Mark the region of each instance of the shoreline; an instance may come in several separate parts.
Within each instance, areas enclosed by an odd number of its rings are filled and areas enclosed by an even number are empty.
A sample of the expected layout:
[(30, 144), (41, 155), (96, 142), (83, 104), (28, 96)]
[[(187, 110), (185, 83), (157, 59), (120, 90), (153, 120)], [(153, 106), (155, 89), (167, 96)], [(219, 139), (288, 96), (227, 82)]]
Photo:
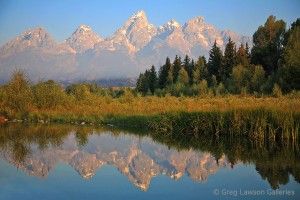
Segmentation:
[(102, 115), (98, 114), (89, 115), (75, 114), (61, 114), (39, 113), (28, 113), (21, 119), (10, 117), (0, 117), (2, 123), (25, 123), (48, 124), (55, 123), (77, 125), (89, 125), (93, 126), (102, 125), (120, 128), (131, 128), (147, 130), (160, 134), (169, 134), (189, 136), (190, 135), (210, 135), (218, 137), (221, 135), (226, 135), (238, 137), (243, 136), (258, 139), (268, 139), (272, 140), (283, 139), (287, 139), (298, 140), (300, 135), (300, 113), (298, 112), (264, 109), (266, 108), (255, 108), (253, 109), (233, 109), (225, 111), (216, 110), (214, 111), (191, 112), (179, 111), (166, 112), (146, 115), (144, 114), (129, 115), (115, 114), (106, 114)]

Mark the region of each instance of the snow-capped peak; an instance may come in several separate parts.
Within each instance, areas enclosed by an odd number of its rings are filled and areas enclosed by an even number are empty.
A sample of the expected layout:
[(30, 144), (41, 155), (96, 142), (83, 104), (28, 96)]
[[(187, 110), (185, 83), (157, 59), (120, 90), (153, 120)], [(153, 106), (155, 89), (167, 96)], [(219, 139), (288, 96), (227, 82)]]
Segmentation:
[[(122, 41), (133, 46), (135, 49), (137, 51), (148, 43), (155, 34), (156, 36), (156, 28), (153, 24), (149, 24), (147, 19), (146, 14), (142, 9), (130, 17), (130, 19), (126, 22), (122, 28), (118, 29), (118, 31), (112, 36), (107, 39), (114, 42), (118, 41)], [(131, 47), (128, 49), (132, 49)]]
[(24, 40), (31, 41), (30, 44), (31, 45), (35, 44), (34, 47), (35, 45), (40, 46), (43, 42), (43, 44), (48, 43), (55, 43), (53, 39), (50, 35), (43, 27), (39, 26), (39, 27), (25, 31), (19, 38), (19, 40)]
[(191, 20), (200, 24), (205, 23), (204, 17), (200, 16), (196, 17)]
[(176, 20), (172, 19), (171, 20), (163, 25), (164, 28), (168, 30), (173, 30), (179, 27), (181, 27), (181, 26)]
[(170, 27), (176, 27), (177, 28), (181, 26), (176, 20), (172, 19), (171, 21), (167, 22), (167, 25)]
[[(190, 19), (186, 24), (185, 22), (184, 28), (187, 32), (188, 30), (195, 31), (204, 29), (208, 29), (209, 25), (206, 24), (204, 20), (204, 17), (200, 16), (196, 17), (192, 18), (194, 19)], [(212, 26), (211, 28), (213, 28)]]
[(144, 10), (139, 10), (138, 12), (132, 15), (130, 19), (135, 20), (136, 19), (141, 18), (146, 16), (146, 14)]
[(83, 52), (87, 50), (88, 49), (92, 49), (96, 43), (103, 41), (104, 40), (95, 33), (93, 31), (89, 26), (82, 24), (84, 25), (80, 25), (72, 35), (72, 36), (68, 38), (65, 42), (72, 48), (77, 52)]
[(84, 25), (80, 25), (76, 30), (74, 33), (74, 34), (79, 33), (92, 32), (92, 30), (90, 26), (83, 24)]
[(181, 27), (180, 23), (179, 23), (175, 20), (173, 19), (171, 20), (163, 25), (164, 26), (159, 26), (158, 29), (158, 34), (161, 34), (166, 32), (173, 31), (176, 29), (180, 28)]
[(83, 24), (84, 25), (79, 26), (78, 30), (90, 31), (91, 29), (92, 28), (88, 26)]

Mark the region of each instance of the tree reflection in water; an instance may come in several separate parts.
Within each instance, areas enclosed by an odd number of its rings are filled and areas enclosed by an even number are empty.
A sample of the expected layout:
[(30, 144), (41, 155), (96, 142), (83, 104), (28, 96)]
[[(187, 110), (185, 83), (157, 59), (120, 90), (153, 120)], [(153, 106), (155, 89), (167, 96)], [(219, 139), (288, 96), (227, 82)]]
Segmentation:
[(272, 189), (277, 189), (281, 185), (287, 184), (291, 174), (299, 184), (300, 182), (300, 156), (299, 141), (289, 141), (285, 140), (275, 141), (266, 141), (252, 140), (241, 137), (203, 137), (185, 136), (173, 134), (161, 135), (133, 130), (127, 131), (103, 127), (60, 125), (36, 125), (15, 123), (17, 124), (2, 124), (0, 128), (0, 157), (13, 165), (18, 166), (28, 174), (36, 176), (46, 177), (55, 166), (58, 161), (68, 163), (85, 179), (91, 178), (99, 168), (106, 164), (113, 165), (141, 190), (148, 190), (151, 178), (161, 173), (175, 179), (182, 177), (185, 173), (191, 178), (199, 182), (205, 182), (210, 174), (215, 173), (218, 169), (226, 167), (233, 167), (238, 163), (253, 163), (262, 179), (267, 179)]

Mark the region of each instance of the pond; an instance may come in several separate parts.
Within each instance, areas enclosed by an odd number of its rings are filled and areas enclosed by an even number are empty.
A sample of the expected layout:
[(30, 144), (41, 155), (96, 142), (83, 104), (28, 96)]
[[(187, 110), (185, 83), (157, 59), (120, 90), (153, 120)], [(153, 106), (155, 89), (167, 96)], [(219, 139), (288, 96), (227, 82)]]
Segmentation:
[(163, 135), (135, 130), (120, 130), (115, 128), (67, 125), (40, 125), (16, 123), (0, 124), (0, 199), (143, 199), (230, 199), (234, 198), (249, 199), (300, 199), (300, 146), (298, 141), (290, 141), (282, 140), (274, 142), (251, 140), (244, 138), (228, 138), (214, 137), (210, 138), (174, 135)]

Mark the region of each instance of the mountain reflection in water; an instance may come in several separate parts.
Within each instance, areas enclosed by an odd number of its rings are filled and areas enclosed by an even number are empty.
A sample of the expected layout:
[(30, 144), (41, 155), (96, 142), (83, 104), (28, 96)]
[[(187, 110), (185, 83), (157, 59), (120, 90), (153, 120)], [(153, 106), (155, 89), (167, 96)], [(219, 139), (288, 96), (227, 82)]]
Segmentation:
[(71, 166), (85, 179), (90, 179), (101, 166), (106, 165), (114, 166), (136, 186), (142, 190), (147, 191), (152, 178), (160, 174), (165, 175), (173, 179), (179, 179), (185, 174), (192, 179), (201, 183), (206, 182), (210, 174), (214, 174), (221, 168), (233, 168), (238, 163), (255, 163), (257, 171), (263, 179), (267, 179), (273, 189), (279, 188), (279, 184), (287, 184), (291, 174), (299, 184), (300, 174), (299, 144), (286, 142), (271, 143), (258, 141), (250, 141), (243, 139), (213, 138), (199, 138), (176, 136), (168, 136), (154, 135), (150, 133), (133, 133), (111, 129), (79, 126), (57, 125), (39, 125), (7, 124), (0, 127), (0, 158), (21, 169), (29, 175), (46, 178), (60, 161)]

